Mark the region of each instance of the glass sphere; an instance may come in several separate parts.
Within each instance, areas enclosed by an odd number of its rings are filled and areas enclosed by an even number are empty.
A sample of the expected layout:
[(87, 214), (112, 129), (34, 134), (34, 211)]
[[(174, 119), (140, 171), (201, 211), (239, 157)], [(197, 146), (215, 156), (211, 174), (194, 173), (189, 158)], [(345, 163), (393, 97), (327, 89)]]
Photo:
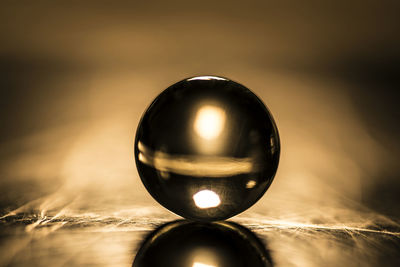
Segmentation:
[(227, 222), (208, 223), (181, 221), (177, 221), (163, 225), (148, 235), (145, 239), (138, 252), (132, 265), (134, 267), (184, 267), (188, 266), (195, 267), (242, 267), (246, 266), (259, 267), (266, 267), (273, 266), (270, 254), (261, 241), (248, 229), (235, 223)]
[(138, 171), (142, 181), (149, 193), (162, 205), (174, 213), (189, 219), (205, 221), (222, 220), (238, 214), (251, 206), (263, 195), (270, 185), (278, 167), (280, 148), (278, 132), (271, 114), (259, 98), (244, 86), (224, 78), (211, 76), (202, 76), (183, 80), (169, 87), (154, 100), (145, 112), (137, 129), (135, 143), (135, 158)]

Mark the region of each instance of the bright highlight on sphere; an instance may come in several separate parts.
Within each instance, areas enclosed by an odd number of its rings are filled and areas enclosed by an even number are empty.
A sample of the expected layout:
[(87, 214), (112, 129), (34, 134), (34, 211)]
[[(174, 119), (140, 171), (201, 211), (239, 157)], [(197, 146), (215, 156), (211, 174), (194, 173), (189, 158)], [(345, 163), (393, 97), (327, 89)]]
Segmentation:
[(225, 111), (219, 107), (209, 106), (203, 106), (198, 110), (194, 124), (194, 128), (197, 134), (203, 138), (209, 140), (217, 138), (220, 134), (224, 127), (225, 121)]
[(221, 202), (219, 196), (214, 192), (210, 190), (203, 190), (193, 195), (193, 199), (197, 207), (202, 208), (200, 209), (205, 209), (219, 206)]

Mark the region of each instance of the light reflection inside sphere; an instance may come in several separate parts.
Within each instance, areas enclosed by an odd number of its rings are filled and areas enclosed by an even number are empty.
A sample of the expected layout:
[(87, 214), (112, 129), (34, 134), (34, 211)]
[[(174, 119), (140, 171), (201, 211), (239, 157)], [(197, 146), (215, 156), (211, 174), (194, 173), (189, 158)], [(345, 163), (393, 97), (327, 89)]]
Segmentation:
[(214, 192), (210, 190), (202, 190), (193, 195), (193, 199), (197, 207), (201, 208), (199, 209), (204, 209), (208, 208), (217, 207), (221, 202), (219, 196)]
[(197, 111), (196, 120), (195, 118), (194, 128), (197, 134), (203, 138), (207, 140), (211, 140), (217, 138), (224, 129), (225, 119), (226, 115), (224, 110), (218, 107), (212, 106), (203, 106)]

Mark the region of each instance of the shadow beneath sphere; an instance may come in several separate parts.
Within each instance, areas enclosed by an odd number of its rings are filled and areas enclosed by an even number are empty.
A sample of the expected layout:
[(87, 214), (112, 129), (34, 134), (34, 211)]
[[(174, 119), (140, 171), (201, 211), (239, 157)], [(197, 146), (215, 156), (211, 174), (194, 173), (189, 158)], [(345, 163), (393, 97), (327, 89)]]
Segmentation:
[(253, 267), (264, 266), (273, 266), (269, 252), (259, 238), (248, 229), (238, 224), (224, 221), (211, 223), (193, 222), (182, 220), (167, 223), (161, 226), (149, 234), (144, 240), (136, 256), (132, 265), (134, 267), (156, 267), (160, 266), (167, 267), (231, 267), (251, 266)]

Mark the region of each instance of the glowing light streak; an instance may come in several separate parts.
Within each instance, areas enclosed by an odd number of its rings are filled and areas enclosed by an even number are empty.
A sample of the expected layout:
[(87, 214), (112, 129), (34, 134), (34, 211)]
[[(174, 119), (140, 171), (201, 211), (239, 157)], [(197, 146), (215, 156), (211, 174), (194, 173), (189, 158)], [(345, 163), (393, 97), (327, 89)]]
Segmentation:
[(171, 172), (184, 175), (189, 175), (197, 177), (202, 177), (206, 176), (211, 177), (223, 177), (245, 173), (255, 172), (258, 170), (258, 166), (254, 163), (255, 159), (249, 157), (243, 158), (224, 157), (212, 156), (195, 156), (173, 155), (165, 153), (159, 151), (153, 152), (143, 144), (140, 141), (138, 145), (139, 149), (139, 153), (138, 160), (145, 164), (155, 168), (161, 172)]

